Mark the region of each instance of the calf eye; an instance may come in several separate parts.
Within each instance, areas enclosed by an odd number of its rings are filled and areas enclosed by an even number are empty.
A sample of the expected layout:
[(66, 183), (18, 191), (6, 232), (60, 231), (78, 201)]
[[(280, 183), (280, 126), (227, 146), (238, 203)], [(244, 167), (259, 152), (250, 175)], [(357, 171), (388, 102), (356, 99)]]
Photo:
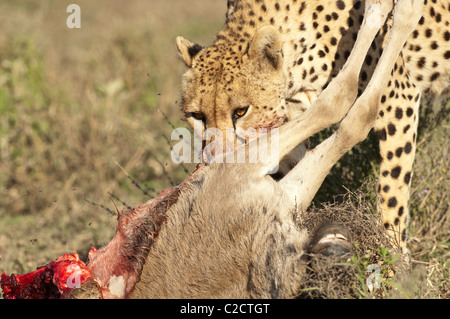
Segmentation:
[(233, 116), (234, 120), (235, 120), (242, 117), (247, 113), (248, 107), (241, 107), (243, 108), (239, 108), (235, 110)]

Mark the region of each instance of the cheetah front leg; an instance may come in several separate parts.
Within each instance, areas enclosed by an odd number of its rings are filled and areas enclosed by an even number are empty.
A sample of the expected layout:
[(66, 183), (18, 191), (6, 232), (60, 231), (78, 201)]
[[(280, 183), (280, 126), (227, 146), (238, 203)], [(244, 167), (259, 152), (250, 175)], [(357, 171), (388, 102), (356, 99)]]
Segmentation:
[(380, 99), (380, 110), (374, 126), (374, 130), (379, 140), (380, 153), (381, 157), (379, 181), (377, 190), (378, 194), (377, 210), (381, 217), (385, 228), (392, 240), (392, 245), (407, 253), (406, 242), (406, 231), (409, 214), (409, 205), (410, 189), (415, 152), (421, 92), (409, 79), (405, 70), (405, 64), (403, 56), (399, 56), (392, 71), (387, 85)]
[(379, 140), (380, 154), (381, 158), (379, 179), (377, 191), (378, 197), (377, 210), (380, 214), (385, 228), (392, 238), (394, 246), (399, 248), (406, 252), (406, 229), (409, 215), (408, 208), (411, 178), (414, 161), (420, 99), (420, 90), (411, 82), (405, 73), (403, 57), (401, 55), (395, 65), (387, 86), (381, 96), (380, 109), (374, 128), (376, 134)]

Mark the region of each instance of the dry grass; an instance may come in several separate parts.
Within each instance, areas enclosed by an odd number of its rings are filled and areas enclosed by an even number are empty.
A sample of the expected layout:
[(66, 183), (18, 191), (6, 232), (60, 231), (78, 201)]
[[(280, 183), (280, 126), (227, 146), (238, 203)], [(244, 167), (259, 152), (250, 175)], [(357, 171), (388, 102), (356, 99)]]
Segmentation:
[[(224, 21), (226, 1), (186, 0), (133, 0), (124, 5), (120, 0), (76, 0), (82, 11), (82, 28), (78, 30), (66, 28), (66, 3), (61, 1), (4, 0), (0, 4), (1, 25), (0, 41), (0, 273), (22, 273), (30, 271), (64, 253), (78, 251), (85, 260), (89, 248), (107, 243), (114, 233), (116, 209), (142, 202), (162, 190), (183, 180), (189, 170), (172, 163), (167, 139), (172, 129), (159, 109), (166, 113), (172, 125), (187, 127), (178, 106), (180, 78), (184, 68), (177, 58), (174, 37), (181, 34), (192, 40), (206, 44), (210, 43)], [(449, 155), (449, 109), (441, 113), (422, 114), (425, 120), (419, 139), (419, 149), (413, 182), (410, 230), (413, 259), (426, 263), (414, 264), (414, 274), (419, 273), (419, 280), (413, 279), (402, 292), (405, 297), (448, 298), (449, 284)], [(338, 171), (328, 181), (331, 190), (338, 184), (345, 172)], [(355, 167), (345, 163), (366, 160), (354, 153), (342, 162), (342, 167)], [(364, 198), (372, 209), (373, 191), (366, 189)], [(375, 176), (373, 171), (365, 170), (369, 178)], [(347, 296), (368, 297), (361, 294)]]

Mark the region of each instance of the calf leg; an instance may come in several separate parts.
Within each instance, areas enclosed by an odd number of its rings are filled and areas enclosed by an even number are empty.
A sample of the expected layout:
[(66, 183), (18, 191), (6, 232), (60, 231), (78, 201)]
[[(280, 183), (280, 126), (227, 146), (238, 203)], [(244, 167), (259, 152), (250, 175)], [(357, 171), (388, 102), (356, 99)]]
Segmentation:
[[(399, 0), (395, 9), (393, 26), (384, 50), (372, 77), (365, 90), (355, 103), (341, 123), (338, 130), (331, 136), (311, 151), (307, 153), (300, 163), (292, 169), (280, 183), (294, 196), (293, 201), (299, 204), (301, 210), (306, 210), (326, 176), (334, 164), (350, 149), (356, 144), (365, 139), (368, 133), (373, 126), (377, 115), (380, 98), (389, 78), (392, 69), (406, 40), (417, 24), (422, 14), (423, 1), (415, 0)], [(355, 45), (354, 51), (359, 48)]]
[(297, 118), (280, 127), (279, 157), (273, 158), (267, 166), (269, 172), (278, 165), (278, 159), (285, 156), (300, 143), (319, 131), (341, 120), (351, 107), (357, 95), (358, 83), (358, 79), (360, 71), (368, 50), (372, 42), (392, 8), (392, 2), (388, 1), (370, 0), (368, 3), (362, 24), (360, 29), (353, 49), (343, 68), (327, 87), (319, 96), (312, 106), (309, 108)]

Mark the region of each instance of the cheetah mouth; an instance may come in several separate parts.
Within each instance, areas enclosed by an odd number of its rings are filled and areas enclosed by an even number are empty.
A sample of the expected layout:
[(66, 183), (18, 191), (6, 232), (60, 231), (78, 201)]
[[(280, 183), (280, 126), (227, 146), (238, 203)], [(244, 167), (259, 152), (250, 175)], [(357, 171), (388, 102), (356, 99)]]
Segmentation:
[(273, 129), (278, 128), (285, 124), (289, 121), (287, 116), (285, 116), (277, 119), (271, 123), (267, 124), (263, 126), (258, 126), (258, 129), (263, 129), (267, 132), (269, 132)]
[(267, 134), (272, 132), (271, 131), (280, 127), (289, 121), (287, 117), (281, 117), (269, 123), (264, 125), (256, 126), (255, 129), (256, 129), (255, 134), (251, 135), (246, 131), (242, 129), (242, 132), (239, 128), (234, 130), (234, 134), (237, 139), (241, 142), (245, 144), (246, 142), (247, 144), (249, 140), (246, 140), (245, 136), (250, 136), (250, 141), (251, 139), (255, 139), (257, 138), (263, 134)]

